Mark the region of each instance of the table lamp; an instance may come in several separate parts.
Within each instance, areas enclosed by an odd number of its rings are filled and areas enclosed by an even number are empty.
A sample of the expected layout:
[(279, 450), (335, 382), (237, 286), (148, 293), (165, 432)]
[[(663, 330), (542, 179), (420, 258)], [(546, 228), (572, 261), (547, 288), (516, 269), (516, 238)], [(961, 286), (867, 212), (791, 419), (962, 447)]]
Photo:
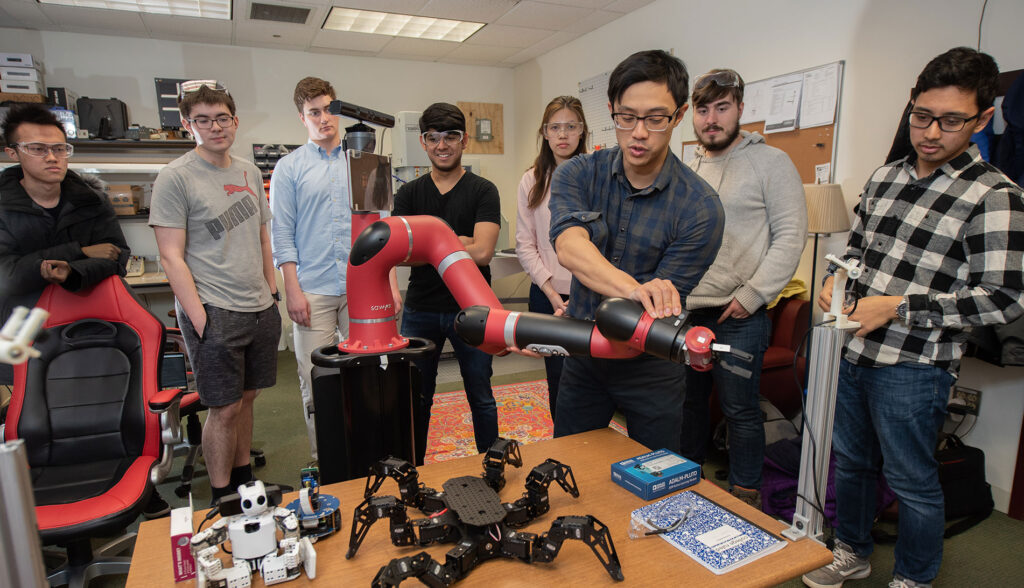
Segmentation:
[(819, 239), (821, 235), (847, 231), (851, 229), (851, 224), (841, 186), (837, 184), (804, 184), (805, 197), (808, 220), (807, 232), (814, 236), (814, 245), (812, 261), (812, 274), (810, 282), (810, 301), (812, 305), (812, 312), (809, 314), (813, 317), (813, 308), (815, 301), (813, 294), (817, 278), (816, 271)]

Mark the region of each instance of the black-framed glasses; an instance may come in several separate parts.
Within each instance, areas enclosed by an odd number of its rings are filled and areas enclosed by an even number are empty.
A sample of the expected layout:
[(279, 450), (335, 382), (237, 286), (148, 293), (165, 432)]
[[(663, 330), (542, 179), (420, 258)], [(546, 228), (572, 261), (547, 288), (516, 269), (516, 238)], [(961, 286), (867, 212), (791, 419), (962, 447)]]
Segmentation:
[(615, 127), (621, 130), (633, 130), (642, 121), (647, 131), (654, 132), (662, 132), (667, 130), (670, 123), (678, 111), (678, 109), (671, 114), (657, 114), (642, 116), (638, 116), (634, 114), (613, 112), (611, 116)]
[(739, 79), (736, 73), (731, 71), (720, 71), (722, 72), (708, 73), (699, 76), (694, 83), (694, 90), (700, 90), (714, 82), (717, 86), (724, 87), (732, 87), (739, 86)]
[(72, 155), (74, 150), (74, 146), (67, 143), (53, 143), (31, 142), (20, 142), (9, 145), (12, 149), (16, 148), (29, 155), (36, 157), (45, 157), (48, 153), (52, 153), (58, 159), (66, 158)]
[(979, 118), (981, 112), (971, 117), (963, 117), (952, 115), (946, 115), (934, 116), (925, 112), (911, 111), (908, 116), (908, 123), (911, 127), (923, 129), (927, 129), (932, 125), (934, 121), (938, 121), (940, 130), (946, 132), (957, 132), (962, 130), (968, 122)]
[(178, 100), (180, 101), (184, 99), (185, 94), (199, 91), (201, 88), (206, 87), (216, 92), (228, 93), (226, 88), (216, 80), (209, 79), (205, 80), (189, 80), (178, 84)]
[(214, 118), (200, 117), (189, 119), (185, 119), (189, 122), (196, 128), (204, 130), (211, 129), (214, 122), (216, 122), (220, 128), (225, 129), (234, 126), (235, 122), (235, 117), (225, 115)]
[(555, 137), (563, 133), (570, 135), (579, 135), (584, 131), (585, 127), (584, 123), (580, 122), (566, 122), (564, 123), (547, 123), (543, 125), (543, 133), (545, 137)]
[(466, 134), (462, 131), (458, 130), (442, 131), (429, 131), (421, 134), (422, 139), (427, 146), (435, 147), (443, 141), (446, 145), (453, 146), (460, 143)]

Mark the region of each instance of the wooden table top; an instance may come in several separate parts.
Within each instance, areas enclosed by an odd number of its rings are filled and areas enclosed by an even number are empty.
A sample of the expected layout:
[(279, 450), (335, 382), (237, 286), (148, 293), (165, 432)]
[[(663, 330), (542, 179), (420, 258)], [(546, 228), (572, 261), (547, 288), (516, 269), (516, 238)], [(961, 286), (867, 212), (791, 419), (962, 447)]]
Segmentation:
[[(669, 583), (702, 586), (773, 586), (833, 561), (831, 554), (822, 544), (806, 539), (787, 543), (786, 547), (729, 573), (717, 576), (657, 536), (631, 541), (628, 536), (629, 512), (648, 503), (610, 480), (611, 463), (647, 452), (646, 448), (611, 429), (604, 429), (521, 446), (523, 468), (506, 467), (506, 485), (500, 494), (504, 502), (512, 502), (522, 495), (524, 482), (531, 469), (551, 457), (571, 466), (581, 493), (576, 500), (554, 483), (549, 488), (551, 510), (522, 529), (538, 535), (548, 530), (557, 516), (591, 514), (609, 527), (625, 578), (623, 584), (613, 581), (587, 545), (567, 539), (554, 562), (530, 564), (517, 560), (496, 559), (479, 564), (458, 586), (556, 585), (645, 586)], [(368, 586), (379, 569), (393, 558), (415, 555), (424, 550), (441, 563), (452, 545), (437, 544), (426, 547), (396, 547), (391, 544), (387, 520), (378, 521), (370, 530), (354, 559), (345, 560), (354, 508), (361, 502), (366, 478), (362, 478), (322, 487), (321, 492), (341, 499), (342, 529), (335, 535), (313, 545), (317, 552), (316, 580), (309, 581), (304, 574), (287, 586), (340, 585), (341, 579), (355, 586)], [(141, 523), (127, 586), (148, 588), (173, 585), (169, 517)], [(691, 488), (776, 534), (788, 527), (731, 496), (713, 483), (703, 481)], [(475, 456), (418, 467), (420, 482), (437, 489), (449, 478), (482, 473), (481, 456)], [(394, 481), (386, 481), (377, 495), (398, 494)], [(196, 512), (196, 526), (206, 511)], [(253, 586), (262, 586), (262, 581), (254, 575)], [(412, 509), (409, 516), (417, 519), (421, 513)], [(290, 502), (297, 494), (285, 496), (283, 504)], [(408, 585), (419, 585), (413, 577)]]

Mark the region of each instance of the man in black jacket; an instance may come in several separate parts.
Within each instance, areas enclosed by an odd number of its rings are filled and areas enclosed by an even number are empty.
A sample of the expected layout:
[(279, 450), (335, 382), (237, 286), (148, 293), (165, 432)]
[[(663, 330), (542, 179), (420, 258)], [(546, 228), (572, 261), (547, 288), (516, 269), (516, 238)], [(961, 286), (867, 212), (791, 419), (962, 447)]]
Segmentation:
[[(4, 151), (18, 164), (5, 169), (0, 176), (0, 324), (4, 323), (15, 306), (33, 307), (48, 284), (56, 282), (72, 292), (91, 286), (111, 275), (124, 275), (129, 249), (112, 207), (104, 193), (66, 167), (73, 148), (67, 141), (63, 126), (45, 107), (33, 104), (11, 110), (3, 125)], [(155, 491), (144, 513), (148, 519), (169, 513), (169, 506)], [(0, 364), (0, 386), (13, 382), (13, 373), (10, 366)]]
[(15, 306), (33, 306), (48, 283), (59, 283), (72, 292), (88, 287), (113, 274), (124, 275), (129, 250), (112, 208), (104, 194), (88, 184), (77, 173), (68, 171), (67, 166), (73, 147), (67, 143), (64, 128), (50, 112), (40, 105), (29, 105), (10, 111), (3, 127), (5, 153), (19, 164), (7, 168), (0, 176), (0, 320), (5, 320)]

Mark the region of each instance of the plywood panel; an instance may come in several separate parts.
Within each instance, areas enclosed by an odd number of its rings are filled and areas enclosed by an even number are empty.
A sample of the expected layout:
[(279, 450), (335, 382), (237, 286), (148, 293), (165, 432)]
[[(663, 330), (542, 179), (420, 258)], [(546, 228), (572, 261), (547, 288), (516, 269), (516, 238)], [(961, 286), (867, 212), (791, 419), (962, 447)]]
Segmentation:
[[(465, 152), (471, 154), (503, 154), (503, 105), (499, 103), (460, 102), (456, 103), (465, 115), (469, 142)], [(477, 119), (489, 119), (491, 123), (492, 140), (488, 141), (477, 141), (476, 136), (477, 131), (476, 124)]]

